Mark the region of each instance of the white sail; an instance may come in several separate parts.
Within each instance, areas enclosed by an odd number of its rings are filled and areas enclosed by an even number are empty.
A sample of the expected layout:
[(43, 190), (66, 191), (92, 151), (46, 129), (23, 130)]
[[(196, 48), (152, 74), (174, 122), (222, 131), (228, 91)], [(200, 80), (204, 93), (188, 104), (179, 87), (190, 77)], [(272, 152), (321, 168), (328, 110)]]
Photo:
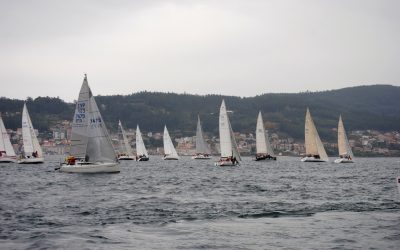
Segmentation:
[(2, 151), (6, 152), (6, 155), (9, 156), (16, 156), (15, 152), (11, 144), (9, 136), (7, 132), (1, 116), (0, 114), (0, 151)]
[(240, 160), (240, 155), (238, 151), (236, 143), (229, 119), (227, 114), (226, 107), (224, 100), (223, 99), (220, 109), (219, 122), (220, 144), (221, 156), (222, 158), (234, 156), (239, 160)]
[(259, 154), (265, 154), (269, 155), (274, 156), (274, 153), (268, 138), (268, 134), (266, 134), (262, 117), (261, 110), (258, 115), (257, 121), (256, 134), (256, 153)]
[(88, 157), (90, 162), (116, 162), (116, 156), (109, 136), (105, 125), (97, 105), (88, 84), (86, 74), (81, 89), (76, 107), (72, 128), (71, 147), (70, 154), (77, 158), (83, 158)]
[(196, 154), (211, 154), (211, 150), (210, 149), (206, 143), (203, 136), (203, 133), (201, 125), (199, 115), (198, 117), (197, 127), (196, 134)]
[(164, 130), (163, 142), (164, 144), (164, 154), (168, 156), (173, 156), (178, 157), (178, 155), (173, 144), (166, 126), (165, 125)]
[(353, 153), (349, 144), (345, 129), (343, 124), (342, 117), (340, 116), (338, 124), (338, 142), (339, 156), (349, 156), (352, 158), (354, 158)]
[(126, 135), (126, 133), (122, 125), (121, 121), (119, 121), (118, 126), (122, 136), (122, 140), (120, 140), (120, 153), (123, 153), (129, 156), (133, 155), (133, 150), (129, 143), (128, 139)]
[(231, 125), (229, 121), (229, 119), (228, 119), (230, 131), (230, 135), (232, 144), (232, 156), (236, 158), (238, 161), (241, 160), (241, 159), (238, 149), (237, 143), (232, 129)]
[(90, 110), (88, 122), (88, 141), (86, 153), (89, 157), (89, 161), (94, 162), (116, 162), (117, 160), (114, 149), (103, 119), (93, 96), (91, 96), (89, 100), (89, 110)]
[(141, 132), (139, 126), (140, 125), (137, 125), (136, 136), (136, 151), (138, 156), (142, 155), (146, 155), (144, 156), (148, 157), (148, 153), (145, 147)]
[(23, 111), (22, 116), (22, 130), (23, 144), (25, 156), (31, 156), (33, 152), (37, 152), (37, 158), (39, 157), (43, 157), (43, 153), (37, 138), (26, 106), (26, 103), (24, 103)]
[(71, 139), (70, 155), (72, 155), (77, 158), (85, 158), (88, 140), (88, 132), (87, 134), (88, 126), (90, 109), (89, 100), (92, 95), (91, 91), (89, 87), (86, 74), (79, 93), (78, 100), (76, 106), (72, 124)]
[(308, 108), (307, 108), (305, 124), (305, 140), (306, 154), (309, 155), (317, 155), (323, 160), (328, 161), (329, 159), (324, 148), (317, 131)]
[(261, 111), (260, 111), (258, 115), (257, 121), (256, 134), (256, 153), (259, 154), (267, 154), (267, 146), (266, 141), (265, 130), (262, 118)]

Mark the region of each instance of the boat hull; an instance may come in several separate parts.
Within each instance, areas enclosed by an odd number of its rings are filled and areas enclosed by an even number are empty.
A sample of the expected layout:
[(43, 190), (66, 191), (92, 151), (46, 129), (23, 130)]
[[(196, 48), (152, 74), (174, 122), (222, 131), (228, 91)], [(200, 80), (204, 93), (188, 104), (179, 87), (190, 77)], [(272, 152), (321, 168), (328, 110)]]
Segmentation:
[(10, 157), (6, 156), (4, 157), (0, 157), (0, 163), (16, 163), (17, 161), (16, 157)]
[(42, 157), (38, 158), (24, 158), (18, 161), (18, 164), (39, 164), (44, 163), (44, 158)]
[(333, 162), (336, 163), (354, 163), (353, 160), (351, 160), (344, 158), (341, 158), (337, 159)]
[(203, 160), (211, 159), (213, 157), (209, 156), (206, 156), (201, 154), (199, 155), (192, 156), (192, 159)]
[(303, 162), (326, 162), (328, 161), (319, 158), (311, 157), (305, 157), (300, 160)]
[(231, 161), (217, 161), (219, 162), (215, 162), (214, 165), (217, 166), (223, 167), (228, 166), (235, 166), (239, 165), (239, 162), (234, 163)]
[(274, 156), (263, 156), (259, 157), (255, 156), (257, 157), (253, 160), (258, 161), (265, 161), (263, 160), (269, 161), (274, 160), (275, 162), (277, 158)]
[(137, 161), (149, 161), (149, 157), (139, 157), (141, 158), (137, 158)]
[(119, 159), (117, 160), (135, 160), (135, 156), (121, 156), (117, 158)]
[(71, 165), (63, 164), (59, 169), (60, 172), (75, 173), (116, 173), (120, 172), (120, 168), (118, 163), (90, 163), (88, 164), (81, 164)]
[(179, 157), (173, 156), (171, 156), (167, 155), (169, 156), (165, 156), (164, 155), (163, 160), (179, 160)]

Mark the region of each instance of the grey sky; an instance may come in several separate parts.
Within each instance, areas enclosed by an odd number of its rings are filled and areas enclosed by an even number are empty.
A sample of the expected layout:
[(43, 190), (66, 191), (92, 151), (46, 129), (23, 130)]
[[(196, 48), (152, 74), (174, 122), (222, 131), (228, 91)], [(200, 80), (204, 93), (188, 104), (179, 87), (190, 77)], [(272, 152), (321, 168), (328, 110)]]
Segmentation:
[(63, 1), (59, 0), (35, 1), (0, 1), (0, 96), (20, 98), (43, 96), (58, 96), (65, 100), (71, 101), (77, 98), (84, 73), (88, 73), (89, 83), (95, 95), (128, 94), (142, 90), (202, 94), (222, 94), (242, 96), (251, 96), (268, 92), (296, 92), (308, 90), (324, 90), (364, 84), (387, 84), (400, 85), (400, 1), (378, 0), (334, 0), (313, 0), (217, 1), (104, 1)]

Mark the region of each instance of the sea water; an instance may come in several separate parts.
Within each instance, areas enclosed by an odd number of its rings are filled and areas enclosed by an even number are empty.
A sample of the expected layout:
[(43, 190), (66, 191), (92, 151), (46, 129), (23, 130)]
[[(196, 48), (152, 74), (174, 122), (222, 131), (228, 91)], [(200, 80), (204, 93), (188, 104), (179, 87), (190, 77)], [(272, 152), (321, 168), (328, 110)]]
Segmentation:
[(160, 156), (152, 156), (149, 162), (121, 161), (121, 172), (117, 174), (72, 174), (53, 171), (59, 157), (47, 158), (46, 164), (34, 165), (0, 164), (0, 249), (221, 249), (400, 249), (400, 197), (395, 178), (400, 175), (399, 158), (356, 158), (354, 164), (314, 163), (300, 163), (300, 158), (280, 157), (277, 161), (255, 162), (245, 157), (238, 167), (215, 167), (212, 160), (194, 160), (184, 156), (178, 161), (163, 161)]

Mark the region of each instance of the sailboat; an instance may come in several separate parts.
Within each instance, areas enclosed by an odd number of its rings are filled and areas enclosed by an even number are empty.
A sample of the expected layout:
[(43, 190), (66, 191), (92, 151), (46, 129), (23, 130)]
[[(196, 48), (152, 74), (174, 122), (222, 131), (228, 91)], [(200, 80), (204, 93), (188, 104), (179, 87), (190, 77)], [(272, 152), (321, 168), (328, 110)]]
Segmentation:
[(268, 138), (268, 135), (266, 135), (265, 130), (264, 123), (262, 117), (261, 110), (258, 115), (257, 121), (256, 134), (256, 156), (255, 160), (257, 161), (264, 160), (276, 160), (274, 153)]
[(210, 149), (206, 143), (203, 136), (203, 133), (201, 125), (199, 115), (198, 117), (196, 135), (196, 155), (193, 156), (192, 159), (211, 159), (211, 153)]
[(309, 110), (307, 107), (307, 109), (305, 121), (305, 140), (306, 156), (301, 159), (302, 162), (325, 162), (329, 161), (329, 159), (324, 148), (317, 131)]
[(14, 163), (18, 160), (17, 159), (15, 152), (11, 144), (10, 139), (5, 127), (5, 126), (0, 113), (0, 163)]
[(147, 161), (149, 160), (149, 156), (145, 146), (139, 126), (140, 125), (137, 125), (136, 134), (136, 160), (139, 161)]
[(338, 143), (339, 157), (341, 157), (333, 162), (338, 163), (353, 163), (353, 160), (354, 156), (349, 143), (343, 123), (341, 115), (339, 118), (338, 127)]
[(123, 138), (119, 138), (119, 147), (118, 160), (134, 160), (133, 150), (132, 149), (130, 145), (124, 129), (120, 120), (119, 119), (118, 128), (119, 132), (118, 134)]
[(241, 159), (232, 129), (227, 113), (226, 106), (223, 99), (220, 109), (219, 119), (219, 123), (220, 145), (221, 157), (219, 161), (214, 163), (217, 166), (233, 166), (238, 165)]
[(164, 143), (164, 155), (163, 159), (166, 160), (178, 160), (179, 158), (179, 157), (175, 149), (168, 131), (166, 125), (164, 128), (163, 145)]
[(85, 75), (76, 106), (75, 112), (72, 125), (71, 141), (70, 156), (66, 158), (66, 162), (60, 166), (59, 170), (63, 172), (80, 173), (105, 173), (120, 172), (119, 164), (113, 148), (112, 143), (97, 105), (89, 87), (86, 74)]
[(20, 164), (35, 164), (44, 162), (43, 154), (42, 150), (35, 133), (34, 128), (31, 121), (26, 104), (25, 102), (24, 105), (22, 115), (22, 130), (23, 144), (24, 156), (17, 162)]

